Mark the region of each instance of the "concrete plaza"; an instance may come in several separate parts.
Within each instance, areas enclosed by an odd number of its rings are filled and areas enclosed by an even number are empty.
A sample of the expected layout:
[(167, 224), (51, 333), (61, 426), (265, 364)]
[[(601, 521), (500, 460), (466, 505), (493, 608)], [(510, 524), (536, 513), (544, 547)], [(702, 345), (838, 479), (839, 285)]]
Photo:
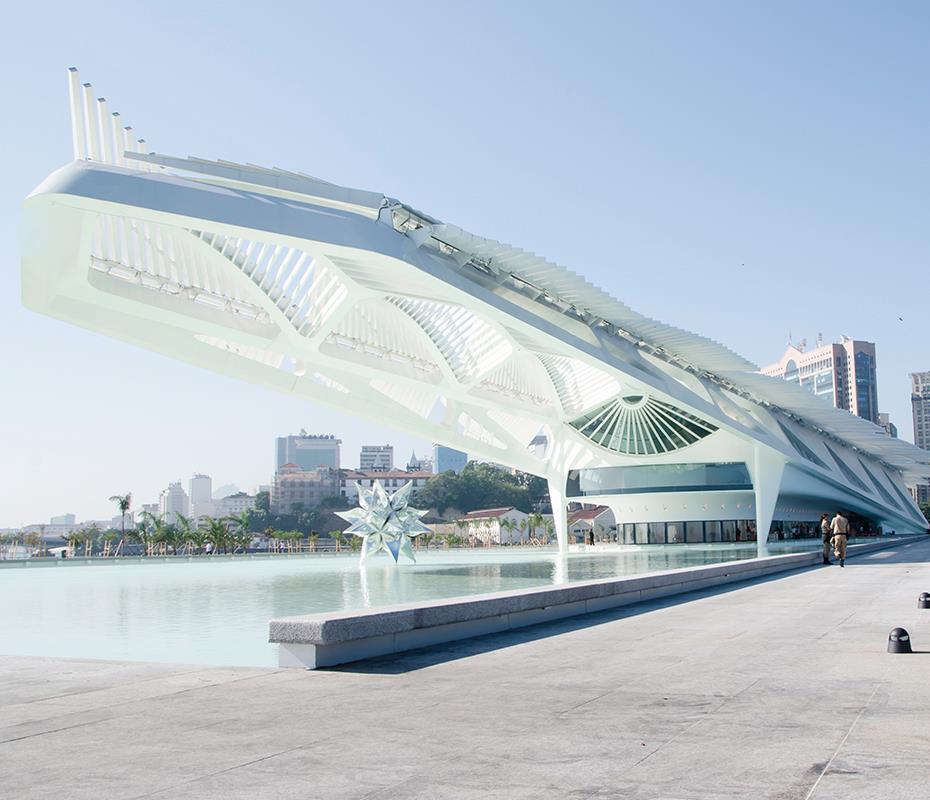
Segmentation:
[[(918, 593), (930, 590), (930, 539), (854, 558), (845, 567), (817, 568), (381, 659), (330, 671), (249, 669), (0, 657), (0, 798), (141, 798), (191, 800), (195, 798), (562, 798), (925, 798), (930, 794), (930, 658), (930, 612), (916, 609)], [(898, 624), (911, 631), (916, 654), (895, 657), (884, 652), (887, 633)]]

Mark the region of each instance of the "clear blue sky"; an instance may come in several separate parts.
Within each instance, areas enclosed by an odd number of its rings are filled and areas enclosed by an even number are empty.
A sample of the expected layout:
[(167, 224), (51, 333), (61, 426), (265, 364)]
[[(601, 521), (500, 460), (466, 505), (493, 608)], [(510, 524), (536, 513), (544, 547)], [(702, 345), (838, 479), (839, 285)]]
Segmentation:
[(0, 526), (25, 524), (69, 511), (84, 517), (110, 515), (109, 494), (132, 490), (138, 502), (150, 502), (167, 482), (200, 470), (245, 487), (270, 479), (273, 436), (303, 428), (342, 436), (345, 461), (354, 463), (360, 443), (394, 442), (401, 459), (420, 441), (181, 364), (28, 312), (19, 299), (18, 228), (22, 198), (52, 170), (71, 158), (65, 70), (71, 64), (160, 152), (285, 166), (348, 185), (382, 191), (479, 234), (529, 248), (580, 272), (641, 312), (714, 337), (761, 364), (777, 359), (788, 338), (849, 335), (878, 343), (880, 405), (910, 439), (909, 371), (930, 369), (926, 332), (930, 191), (930, 4), (913, 2), (409, 3), (123, 3), (16, 3), (6, 8), (2, 70), (4, 178), (0, 192), (4, 282), (0, 303), (3, 368), (0, 423)]

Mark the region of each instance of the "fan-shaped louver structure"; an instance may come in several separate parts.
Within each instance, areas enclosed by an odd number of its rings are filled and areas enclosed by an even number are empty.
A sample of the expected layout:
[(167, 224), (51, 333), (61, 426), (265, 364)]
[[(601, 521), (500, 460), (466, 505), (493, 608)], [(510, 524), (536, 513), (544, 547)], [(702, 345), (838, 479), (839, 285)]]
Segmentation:
[(637, 313), (579, 275), (532, 253), (465, 232), (380, 193), (344, 187), (295, 171), (153, 153), (72, 68), (69, 72), (74, 160), (52, 173), (26, 200), (23, 215), (22, 292), (30, 308), (215, 371), (400, 429), (547, 478), (561, 547), (568, 546), (567, 499), (611, 506), (617, 523), (615, 537), (624, 542), (655, 541), (697, 541), (738, 528), (764, 542), (773, 518), (801, 523), (840, 506), (900, 532), (926, 527), (903, 482), (930, 477), (930, 454), (888, 437), (878, 427), (824, 404), (798, 387), (757, 374), (752, 364), (720, 344)]
[(716, 431), (717, 427), (673, 405), (642, 395), (624, 395), (604, 404), (569, 423), (589, 440), (612, 452), (633, 455), (652, 455), (677, 451), (697, 442)]

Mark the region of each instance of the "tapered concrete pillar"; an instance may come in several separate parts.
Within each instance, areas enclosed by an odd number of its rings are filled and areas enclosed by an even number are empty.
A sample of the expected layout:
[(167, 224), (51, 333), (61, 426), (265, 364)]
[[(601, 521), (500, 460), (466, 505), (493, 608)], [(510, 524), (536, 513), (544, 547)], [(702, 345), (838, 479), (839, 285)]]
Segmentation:
[(757, 554), (761, 556), (767, 554), (767, 542), (780, 490), (785, 463), (784, 457), (763, 447), (755, 446), (752, 464), (748, 465), (753, 483), (755, 500), (757, 542)]
[(564, 491), (565, 487), (564, 478), (548, 479), (548, 489), (552, 507), (554, 523), (560, 554), (568, 554), (568, 525), (566, 500)]

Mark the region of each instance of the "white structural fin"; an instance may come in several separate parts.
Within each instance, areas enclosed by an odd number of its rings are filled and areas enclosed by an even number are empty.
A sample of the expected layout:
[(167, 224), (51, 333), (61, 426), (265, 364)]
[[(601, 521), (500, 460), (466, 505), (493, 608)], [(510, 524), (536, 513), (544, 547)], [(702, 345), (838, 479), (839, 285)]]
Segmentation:
[(77, 67), (70, 67), (68, 71), (69, 93), (73, 154), (75, 160), (88, 160), (120, 166), (129, 166), (134, 169), (151, 172), (153, 166), (144, 161), (126, 161), (125, 152), (141, 153), (145, 151), (144, 140), (132, 141), (132, 126), (122, 126), (122, 119), (118, 111), (110, 114), (106, 98), (94, 96), (93, 88), (90, 83), (81, 83)]

